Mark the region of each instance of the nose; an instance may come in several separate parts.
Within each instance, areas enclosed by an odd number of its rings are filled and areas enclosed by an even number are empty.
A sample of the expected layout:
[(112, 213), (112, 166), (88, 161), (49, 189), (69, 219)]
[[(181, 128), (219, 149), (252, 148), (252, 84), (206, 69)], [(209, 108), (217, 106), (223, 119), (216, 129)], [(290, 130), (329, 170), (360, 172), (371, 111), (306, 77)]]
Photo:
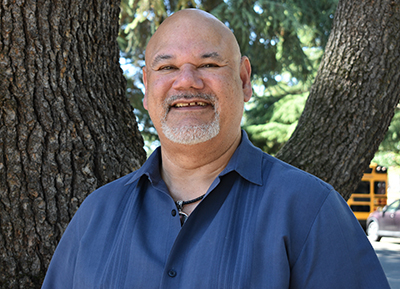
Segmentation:
[(205, 86), (199, 72), (195, 66), (190, 64), (185, 64), (180, 67), (179, 72), (176, 77), (173, 84), (173, 88), (177, 90), (190, 89), (201, 89)]

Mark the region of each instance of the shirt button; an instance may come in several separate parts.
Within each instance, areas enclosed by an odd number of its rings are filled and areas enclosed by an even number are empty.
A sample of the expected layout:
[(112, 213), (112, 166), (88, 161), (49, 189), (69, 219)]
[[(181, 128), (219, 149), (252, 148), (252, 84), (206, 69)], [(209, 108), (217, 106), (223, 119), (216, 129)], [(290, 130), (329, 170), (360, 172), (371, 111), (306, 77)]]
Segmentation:
[(176, 216), (177, 212), (174, 208), (171, 212), (172, 216)]
[(177, 275), (176, 271), (172, 270), (169, 270), (168, 272), (168, 276), (172, 278), (173, 278)]

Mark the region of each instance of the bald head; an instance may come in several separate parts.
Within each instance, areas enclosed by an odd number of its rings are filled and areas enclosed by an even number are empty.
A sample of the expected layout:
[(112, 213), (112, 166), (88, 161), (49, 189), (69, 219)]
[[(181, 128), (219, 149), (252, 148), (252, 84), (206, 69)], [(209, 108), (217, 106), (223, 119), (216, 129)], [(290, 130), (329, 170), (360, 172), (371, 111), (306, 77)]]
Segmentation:
[(240, 60), (241, 55), (239, 46), (235, 37), (228, 27), (215, 17), (209, 13), (196, 9), (184, 9), (186, 10), (181, 10), (168, 17), (159, 27), (148, 43), (145, 54), (146, 66), (150, 65), (157, 53), (169, 44), (180, 45), (182, 46), (188, 43), (198, 43), (201, 41), (212, 41), (217, 46), (223, 46), (235, 59)]

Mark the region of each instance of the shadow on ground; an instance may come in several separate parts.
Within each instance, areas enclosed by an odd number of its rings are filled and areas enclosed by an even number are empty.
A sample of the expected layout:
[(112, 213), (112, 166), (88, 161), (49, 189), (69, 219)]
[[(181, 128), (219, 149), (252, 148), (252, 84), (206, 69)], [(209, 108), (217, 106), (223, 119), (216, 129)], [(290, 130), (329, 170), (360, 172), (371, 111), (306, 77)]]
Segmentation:
[(390, 285), (392, 289), (400, 289), (400, 239), (396, 238), (382, 238), (380, 242), (371, 242), (380, 261), (387, 277)]

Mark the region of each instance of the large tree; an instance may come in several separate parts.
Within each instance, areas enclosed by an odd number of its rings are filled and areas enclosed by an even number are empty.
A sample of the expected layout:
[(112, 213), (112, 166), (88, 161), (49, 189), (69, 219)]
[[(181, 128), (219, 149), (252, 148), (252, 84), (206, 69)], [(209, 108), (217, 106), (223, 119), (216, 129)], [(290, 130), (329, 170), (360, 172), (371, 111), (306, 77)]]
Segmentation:
[(56, 245), (67, 225), (80, 204), (88, 194), (98, 187), (138, 168), (145, 160), (142, 138), (137, 128), (135, 117), (125, 95), (126, 82), (119, 64), (119, 50), (116, 39), (119, 27), (119, 0), (66, 1), (62, 0), (1, 1), (0, 8), (1, 29), (0, 38), (0, 256), (0, 288), (39, 288)]
[[(125, 82), (118, 64), (119, 54), (117, 45), (119, 2), (111, 0), (73, 1), (47, 0), (39, 1), (2, 1), (0, 8), (1, 25), (0, 42), (0, 254), (0, 283), (2, 288), (38, 288), (58, 240), (78, 206), (93, 189), (138, 167), (144, 160), (143, 143), (136, 126), (135, 118), (124, 94)], [(393, 1), (358, 1), (342, 0), (339, 4), (334, 26), (318, 76), (297, 129), (292, 138), (281, 151), (280, 157), (329, 181), (346, 196), (346, 189), (355, 185), (383, 137), (399, 95), (399, 4)]]
[(331, 183), (346, 200), (357, 186), (363, 172), (368, 166), (384, 137), (400, 98), (400, 2), (388, 0), (374, 1), (361, 1), (341, 0), (338, 5), (332, 29), (318, 73), (295, 131), (289, 140), (276, 156)]

